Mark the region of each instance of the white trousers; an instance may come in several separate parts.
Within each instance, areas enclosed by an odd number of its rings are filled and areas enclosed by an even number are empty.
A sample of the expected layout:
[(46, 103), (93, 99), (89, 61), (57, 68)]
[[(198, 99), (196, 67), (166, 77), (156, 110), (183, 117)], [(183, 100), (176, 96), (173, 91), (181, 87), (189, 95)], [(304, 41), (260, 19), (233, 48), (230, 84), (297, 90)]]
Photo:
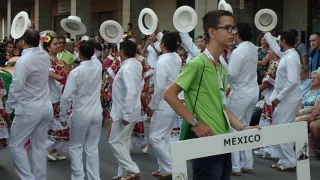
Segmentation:
[(129, 122), (131, 123), (127, 125), (123, 125), (122, 120), (116, 120), (112, 122), (109, 140), (110, 146), (111, 144), (111, 149), (118, 161), (118, 176), (122, 177), (127, 173), (140, 173), (140, 171), (136, 163), (131, 159), (130, 152), (130, 142), (131, 137), (135, 124), (135, 122)]
[[(277, 125), (291, 123), (295, 121), (296, 113), (298, 108), (301, 103), (301, 100), (299, 100), (295, 102), (287, 102), (285, 101), (280, 103), (275, 109), (273, 113), (273, 125)], [(279, 162), (277, 163), (285, 167), (291, 167), (296, 166), (296, 162), (295, 153), (294, 148), (293, 150), (294, 143), (283, 143), (285, 144), (281, 144), (277, 145), (280, 158)]]
[[(244, 124), (249, 126), (255, 106), (258, 101), (258, 93), (256, 96), (252, 97), (245, 98), (233, 99), (231, 95), (231, 97), (229, 97), (227, 105), (228, 107), (238, 119), (242, 121)], [(253, 159), (252, 150), (245, 150), (243, 151), (237, 152), (233, 152), (232, 155), (232, 171), (235, 172), (241, 172), (241, 169), (253, 169), (253, 164), (254, 160)], [(232, 128), (232, 132), (236, 132), (238, 130), (236, 130)]]
[[(17, 173), (21, 180), (46, 180), (47, 161), (46, 154), (46, 145), (48, 126), (50, 121), (53, 117), (53, 108), (49, 108), (37, 112), (31, 115), (15, 115), (11, 129), (9, 145), (13, 163)], [(24, 148), (24, 144), (29, 138), (31, 139), (32, 155), (32, 163), (33, 171), (32, 173), (27, 153)]]
[(73, 180), (84, 180), (85, 174), (83, 169), (83, 165), (82, 156), (84, 149), (86, 156), (86, 172), (88, 180), (100, 180), (99, 165), (99, 152), (98, 145), (100, 138), (101, 129), (102, 123), (102, 113), (93, 117), (90, 117), (78, 119), (74, 119), (71, 124), (71, 135), (69, 149), (71, 160), (71, 167), (72, 171), (71, 178)]
[(170, 147), (171, 137), (171, 133), (173, 129), (173, 127), (177, 118), (177, 115), (173, 109), (169, 108), (167, 109), (156, 109), (152, 117), (150, 127), (150, 139), (151, 143), (156, 155), (159, 167), (159, 169), (161, 173), (170, 174), (172, 173), (171, 156)]

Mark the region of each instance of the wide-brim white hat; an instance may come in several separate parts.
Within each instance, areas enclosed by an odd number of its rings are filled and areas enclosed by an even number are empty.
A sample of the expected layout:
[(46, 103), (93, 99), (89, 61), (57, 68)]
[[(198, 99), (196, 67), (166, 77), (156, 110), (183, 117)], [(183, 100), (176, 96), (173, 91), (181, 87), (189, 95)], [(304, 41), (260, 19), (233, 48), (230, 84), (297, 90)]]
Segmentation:
[(39, 36), (44, 36), (49, 33), (53, 35), (55, 37), (57, 37), (57, 35), (54, 31), (50, 30), (46, 30), (44, 31), (43, 31), (39, 33), (41, 35)]
[(31, 22), (28, 15), (25, 11), (21, 11), (14, 17), (11, 28), (11, 35), (14, 39), (18, 39), (23, 36), (23, 35), (28, 28), (29, 25), (29, 21), (31, 25)]
[(123, 34), (123, 29), (121, 25), (117, 22), (112, 20), (108, 20), (108, 21), (103, 22), (100, 27), (99, 31), (102, 38), (106, 41), (110, 43), (119, 43), (121, 41)]
[(148, 8), (144, 8), (140, 13), (138, 20), (138, 25), (141, 32), (146, 35), (150, 35), (154, 33), (156, 31), (158, 24), (158, 18), (154, 11), (152, 9)]
[(269, 9), (262, 9), (256, 13), (254, 21), (255, 22), (255, 26), (260, 30), (264, 32), (267, 32), (272, 30), (276, 27), (278, 20), (276, 13), (273, 10)]
[(192, 31), (196, 26), (197, 24), (197, 14), (194, 9), (188, 6), (180, 6), (175, 12), (173, 16), (173, 24), (176, 29), (180, 32), (184, 32), (184, 33)]
[(67, 32), (74, 35), (78, 35), (86, 33), (87, 29), (85, 25), (81, 22), (81, 18), (77, 16), (68, 16), (68, 18), (66, 18), (62, 19), (60, 23), (62, 28)]
[(224, 0), (220, 0), (219, 5), (218, 3), (218, 8), (219, 10), (223, 10), (231, 12), (233, 15), (233, 10), (230, 4), (229, 4)]

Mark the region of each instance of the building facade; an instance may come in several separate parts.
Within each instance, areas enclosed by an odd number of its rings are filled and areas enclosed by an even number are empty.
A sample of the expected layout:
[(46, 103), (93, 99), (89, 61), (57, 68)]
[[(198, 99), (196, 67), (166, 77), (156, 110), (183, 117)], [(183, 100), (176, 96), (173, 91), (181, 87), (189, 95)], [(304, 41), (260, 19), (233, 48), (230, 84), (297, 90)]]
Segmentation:
[[(219, 0), (1, 0), (6, 2), (0, 3), (0, 38), (8, 37), (10, 33), (11, 23), (15, 15), (22, 10), (26, 11), (29, 15), (33, 26), (40, 31), (47, 30), (53, 30), (61, 35), (65, 34), (60, 25), (60, 21), (70, 15), (75, 15), (79, 16), (87, 27), (87, 35), (93, 36), (98, 35), (100, 25), (107, 20), (113, 20), (117, 21), (123, 26), (124, 30), (130, 21), (133, 25), (136, 33), (139, 37), (138, 22), (138, 17), (141, 10), (146, 7), (153, 9), (157, 15), (159, 20), (159, 25), (162, 30), (175, 31), (172, 21), (172, 16), (177, 7), (184, 5), (188, 5), (194, 8), (198, 15), (198, 25), (191, 34), (193, 38), (203, 33), (202, 26), (202, 18), (205, 13), (211, 10), (217, 9)], [(320, 31), (320, 17), (319, 12), (320, 4), (320, 0), (225, 0), (233, 6), (235, 20), (237, 23), (244, 22), (251, 24), (256, 38), (261, 34), (254, 26), (254, 17), (257, 11), (264, 8), (269, 8), (274, 10), (278, 16), (278, 20), (277, 31), (286, 30), (290, 28), (294, 28), (298, 30), (301, 41), (307, 43), (309, 34), (314, 31)]]

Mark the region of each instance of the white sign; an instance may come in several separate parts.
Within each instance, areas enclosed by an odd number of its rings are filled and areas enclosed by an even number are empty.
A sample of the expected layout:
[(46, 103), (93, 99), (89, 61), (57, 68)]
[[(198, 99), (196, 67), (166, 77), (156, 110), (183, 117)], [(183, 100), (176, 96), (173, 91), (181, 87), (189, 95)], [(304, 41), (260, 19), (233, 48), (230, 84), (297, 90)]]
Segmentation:
[(71, 1), (65, 1), (61, 2), (58, 2), (58, 13), (67, 13), (71, 12)]
[(240, 5), (239, 9), (244, 9), (244, 0), (240, 0)]
[(308, 139), (307, 122), (301, 122), (267, 127), (260, 130), (256, 129), (250, 130), (207, 137), (175, 142), (171, 143), (172, 169), (172, 174), (173, 180), (188, 180), (187, 166), (186, 161), (189, 160), (204, 157), (222, 154), (268, 146), (291, 142), (295, 142), (297, 165), (297, 180), (310, 180), (310, 164), (308, 156), (309, 155), (308, 146)]

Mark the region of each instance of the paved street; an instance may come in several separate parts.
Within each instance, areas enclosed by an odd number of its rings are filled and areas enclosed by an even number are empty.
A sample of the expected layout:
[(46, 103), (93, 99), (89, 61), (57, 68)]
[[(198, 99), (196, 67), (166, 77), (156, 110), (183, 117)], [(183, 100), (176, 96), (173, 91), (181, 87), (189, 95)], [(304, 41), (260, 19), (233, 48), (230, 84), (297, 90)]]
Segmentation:
[[(255, 160), (255, 169), (256, 173), (252, 175), (244, 175), (240, 177), (232, 177), (232, 180), (296, 180), (295, 173), (291, 172), (284, 172), (280, 173), (268, 167), (277, 161), (273, 160), (267, 160), (256, 157)], [(107, 132), (107, 127), (104, 127), (102, 131), (101, 136), (99, 148), (100, 152), (100, 171), (102, 180), (111, 180), (112, 176), (116, 175), (117, 169), (117, 165), (116, 160), (111, 152), (106, 138)], [(156, 179), (151, 176), (151, 172), (156, 170), (157, 166), (155, 156), (151, 148), (146, 155), (143, 155), (140, 149), (132, 149), (132, 157), (139, 167), (142, 173), (142, 180), (151, 180)], [(48, 162), (48, 180), (66, 180), (70, 179), (70, 160), (55, 162)], [(17, 180), (19, 179), (14, 170), (9, 156), (9, 152), (7, 150), (5, 159), (2, 159), (0, 163), (0, 180)], [(316, 180), (320, 179), (320, 161), (312, 160), (311, 163), (311, 172), (312, 180)], [(190, 174), (188, 179), (192, 179)]]

